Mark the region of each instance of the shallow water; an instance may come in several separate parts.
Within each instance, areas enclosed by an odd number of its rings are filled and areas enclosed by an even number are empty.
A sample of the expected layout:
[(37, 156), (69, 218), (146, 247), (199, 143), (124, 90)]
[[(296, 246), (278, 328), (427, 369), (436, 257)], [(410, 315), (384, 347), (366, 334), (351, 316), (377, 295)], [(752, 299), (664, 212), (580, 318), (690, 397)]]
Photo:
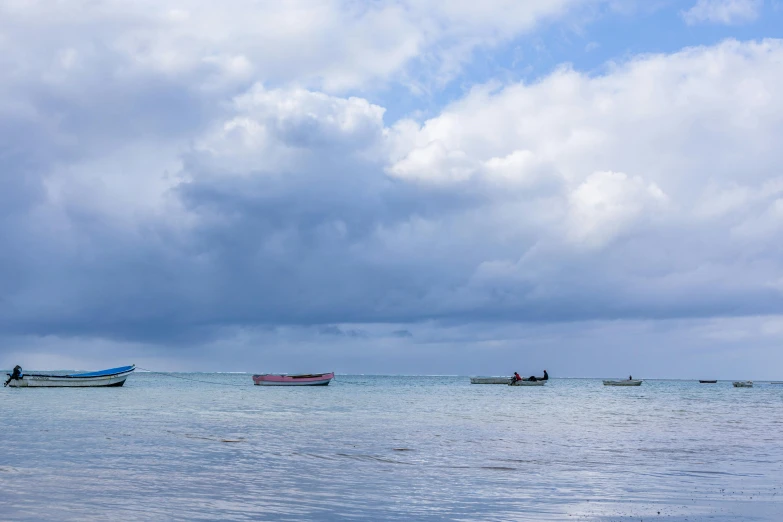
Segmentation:
[(468, 377), (340, 376), (328, 387), (282, 388), (253, 386), (249, 374), (176, 374), (222, 384), (200, 383), (163, 375), (136, 373), (119, 389), (1, 389), (3, 426), (0, 436), (0, 509), (4, 519), (122, 520), (565, 520), (783, 520), (783, 386), (756, 383), (753, 389), (735, 389), (727, 382), (709, 385), (680, 381), (647, 381), (639, 388), (604, 387), (598, 379), (552, 379), (543, 388), (469, 384)]

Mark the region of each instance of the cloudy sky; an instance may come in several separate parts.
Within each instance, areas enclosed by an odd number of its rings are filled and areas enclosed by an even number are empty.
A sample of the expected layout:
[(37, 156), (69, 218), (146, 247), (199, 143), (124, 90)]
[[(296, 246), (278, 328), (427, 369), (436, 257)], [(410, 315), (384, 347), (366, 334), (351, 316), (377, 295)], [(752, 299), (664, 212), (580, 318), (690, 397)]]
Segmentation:
[(555, 376), (783, 378), (783, 2), (776, 0), (252, 0), (0, 0), (0, 367), (87, 368), (133, 363), (158, 370), (317, 371), (436, 374), (537, 373), (545, 367)]

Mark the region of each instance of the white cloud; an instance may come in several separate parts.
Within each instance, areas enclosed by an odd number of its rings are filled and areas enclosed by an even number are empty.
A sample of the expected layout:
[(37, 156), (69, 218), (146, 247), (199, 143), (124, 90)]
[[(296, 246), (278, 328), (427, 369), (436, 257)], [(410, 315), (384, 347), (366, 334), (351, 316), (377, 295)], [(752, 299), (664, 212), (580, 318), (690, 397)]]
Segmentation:
[[(715, 47), (689, 49), (673, 55), (657, 55), (636, 59), (603, 76), (591, 77), (565, 68), (532, 85), (514, 84), (503, 88), (475, 89), (467, 97), (444, 110), (442, 114), (417, 126), (405, 121), (396, 126), (395, 142), (409, 147), (394, 146), (392, 174), (416, 172), (418, 181), (427, 178), (443, 181), (453, 179), (454, 165), (445, 166), (420, 153), (437, 145), (438, 158), (458, 158), (461, 165), (477, 170), (474, 165), (494, 166), (483, 171), (486, 180), (499, 181), (498, 158), (517, 156), (519, 176), (533, 169), (566, 187), (562, 205), (583, 199), (597, 172), (618, 172), (631, 185), (658, 202), (664, 192), (671, 201), (666, 212), (688, 221), (690, 209), (695, 207), (698, 215), (716, 215), (727, 204), (725, 191), (741, 185), (758, 195), (751, 201), (767, 200), (776, 194), (774, 179), (780, 175), (775, 166), (776, 148), (773, 137), (781, 132), (779, 116), (783, 110), (783, 101), (776, 93), (783, 81), (779, 69), (782, 45), (777, 41), (743, 44), (729, 41)], [(620, 206), (622, 215), (663, 211), (657, 207), (631, 205), (627, 208)], [(613, 184), (595, 191), (596, 198), (609, 198)], [(736, 201), (746, 211), (753, 208)]]
[(699, 0), (696, 4), (688, 10), (682, 13), (683, 17), (687, 24), (692, 25), (703, 23), (708, 23), (732, 25), (737, 24), (746, 23), (757, 19), (763, 6), (763, 0)]
[[(0, 1), (0, 240), (0, 328), (7, 334), (33, 335), (42, 350), (77, 351), (73, 337), (96, 338), (95, 353), (128, 339), (145, 345), (207, 343), (218, 351), (229, 345), (225, 331), (264, 330), (246, 345), (275, 344), (269, 324), (355, 323), (344, 331), (412, 330), (413, 337), (388, 337), (375, 346), (394, 352), (403, 342), (454, 347), (474, 331), (504, 322), (712, 316), (715, 338), (772, 341), (780, 334), (783, 198), (780, 146), (783, 136), (783, 41), (735, 42), (634, 57), (589, 74), (564, 66), (535, 81), (479, 84), (426, 120), (384, 121), (386, 97), (450, 80), (474, 52), (510, 41), (553, 20), (572, 22), (599, 0), (378, 1), (328, 0), (189, 2), (63, 0), (59, 2)], [(738, 23), (758, 17), (760, 2), (699, 2), (683, 16), (690, 22)], [(621, 321), (590, 330), (596, 347), (628, 327), (626, 339), (646, 338), (656, 321), (634, 328)], [(525, 324), (512, 333), (477, 334), (476, 349), (504, 344), (503, 361), (530, 329)], [(448, 335), (414, 328), (424, 320), (463, 323)], [(546, 325), (534, 344), (557, 338), (563, 325)], [(720, 319), (716, 316), (766, 316), (771, 320)], [(703, 338), (710, 347), (714, 339), (696, 332), (677, 339)], [(302, 346), (296, 333), (285, 346)]]
[[(528, 31), (547, 20), (568, 16), (570, 12), (605, 0), (491, 0), (478, 4), (461, 0), (452, 2), (395, 0), (365, 3), (348, 0), (292, 0), (284, 2), (245, 0), (229, 0), (218, 5), (206, 0), (186, 2), (140, 0), (136, 2), (107, 1), (98, 5), (82, 0), (68, 0), (52, 4), (45, 2), (5, 2), (0, 5), (0, 35), (6, 36), (9, 43), (1, 49), (0, 65), (15, 76), (34, 75), (45, 68), (48, 60), (67, 45), (69, 54), (92, 71), (106, 67), (106, 74), (128, 79), (149, 74), (170, 78), (188, 76), (196, 88), (226, 81), (262, 81), (277, 84), (295, 82), (333, 92), (365, 88), (372, 84), (393, 80), (411, 84), (454, 74), (475, 48), (492, 46)], [(25, 45), (14, 45), (33, 33), (39, 37)]]
[(201, 165), (220, 172), (245, 175), (263, 172), (272, 173), (300, 168), (320, 153), (329, 150), (349, 155), (362, 153), (363, 148), (378, 142), (384, 132), (383, 121), (384, 109), (358, 97), (342, 98), (298, 88), (286, 89), (268, 89), (259, 84), (234, 99), (232, 104), (234, 115), (230, 119), (215, 123), (211, 131), (196, 141), (193, 151)]
[[(536, 83), (479, 88), (421, 125), (401, 121), (394, 129), (390, 173), (422, 184), (429, 182), (445, 188), (451, 182), (454, 192), (477, 194), (490, 200), (479, 212), (471, 209), (459, 218), (466, 251), (454, 250), (451, 257), (470, 257), (467, 244), (486, 253), (467, 289), (487, 284), (486, 273), (492, 266), (491, 292), (511, 293), (520, 307), (525, 295), (550, 295), (582, 288), (586, 293), (599, 281), (625, 295), (619, 299), (642, 300), (655, 309), (659, 300), (680, 299), (687, 287), (688, 300), (706, 300), (717, 292), (734, 296), (746, 292), (768, 295), (768, 282), (779, 268), (775, 237), (779, 233), (778, 208), (780, 169), (775, 136), (782, 136), (783, 93), (783, 45), (779, 40), (743, 44), (729, 40), (717, 46), (687, 49), (675, 54), (642, 56), (597, 77), (563, 69)], [(581, 244), (593, 248), (591, 255), (573, 249)], [(535, 185), (514, 183), (514, 179), (538, 179)], [(453, 233), (453, 228), (441, 225), (441, 234)], [(437, 143), (437, 155), (421, 153), (432, 149)], [(455, 163), (464, 169), (455, 177)], [(565, 275), (572, 268), (580, 277)], [(573, 288), (563, 289), (566, 279)]]
[[(26, 178), (0, 178), (5, 216), (0, 221), (8, 252), (25, 252), (25, 259), (0, 258), (0, 267), (18, 276), (3, 281), (2, 324), (25, 331), (84, 332), (120, 337), (167, 335), (203, 325), (284, 323), (411, 322), (428, 319), (553, 321), (604, 318), (771, 314), (779, 310), (781, 201), (779, 144), (783, 138), (783, 41), (732, 42), (667, 54), (640, 56), (593, 76), (562, 67), (538, 82), (480, 85), (427, 121), (403, 120), (388, 126), (380, 104), (298, 86), (252, 85), (235, 95), (209, 91), (160, 120), (159, 109), (131, 87), (116, 98), (129, 104), (65, 105), (47, 113), (43, 102), (12, 113), (15, 132), (3, 135), (18, 150), (29, 151), (47, 190), (37, 194)], [(167, 127), (208, 106), (196, 124)], [(8, 172), (27, 173), (28, 161), (8, 165)]]
[(623, 232), (632, 228), (643, 212), (656, 212), (661, 210), (660, 205), (666, 202), (666, 195), (654, 184), (645, 184), (640, 177), (630, 178), (623, 173), (607, 171), (593, 173), (569, 195), (570, 233), (572, 238), (597, 246), (601, 246)]
[(395, 163), (389, 170), (390, 174), (403, 179), (412, 180), (419, 180), (435, 182), (443, 181), (454, 182), (464, 181), (470, 178), (476, 169), (475, 162), (471, 161), (462, 150), (448, 150), (438, 141), (433, 141), (421, 147), (414, 149), (403, 159)]
[[(427, 122), (402, 121), (387, 129), (382, 122), (383, 109), (358, 98), (341, 98), (299, 89), (268, 89), (258, 86), (235, 100), (232, 115), (199, 141), (189, 164), (205, 172), (241, 172), (249, 184), (221, 196), (227, 206), (235, 196), (268, 210), (264, 191), (273, 191), (280, 205), (292, 205), (279, 220), (283, 228), (271, 234), (265, 248), (279, 256), (295, 256), (312, 215), (322, 216), (315, 233), (355, 267), (345, 274), (372, 273), (405, 272), (415, 298), (404, 287), (383, 290), (375, 302), (379, 314), (502, 313), (559, 306), (571, 315), (564, 303), (587, 301), (603, 314), (707, 314), (722, 307), (752, 311), (773, 304), (770, 283), (780, 270), (774, 238), (779, 232), (779, 177), (777, 139), (781, 134), (783, 76), (780, 72), (783, 44), (777, 41), (743, 44), (729, 40), (717, 46), (689, 49), (673, 54), (640, 57), (594, 77), (563, 68), (537, 83), (478, 88)], [(332, 282), (362, 303), (364, 290), (333, 273)], [(291, 173), (291, 185), (266, 185), (265, 173)], [(211, 190), (218, 177), (198, 175), (193, 186)], [(317, 273), (303, 272), (297, 277), (315, 284)], [(239, 213), (232, 227), (250, 226)], [(397, 184), (383, 184), (383, 172)]]

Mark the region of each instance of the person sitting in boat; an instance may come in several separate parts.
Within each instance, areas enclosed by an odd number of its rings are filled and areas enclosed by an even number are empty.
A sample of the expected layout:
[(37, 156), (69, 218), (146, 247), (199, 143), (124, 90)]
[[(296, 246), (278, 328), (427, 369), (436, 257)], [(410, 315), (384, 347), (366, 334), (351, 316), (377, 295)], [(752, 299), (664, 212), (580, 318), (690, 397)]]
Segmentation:
[(631, 380), (633, 380), (632, 375), (629, 375), (629, 380), (628, 378), (629, 382)]
[(521, 381), (522, 379), (518, 372), (514, 372), (514, 377), (512, 378), (512, 382), (514, 382)]
[(21, 366), (17, 365), (16, 365), (13, 370), (6, 382), (4, 383), (4, 387), (9, 385), (7, 384), (9, 384), (11, 380), (20, 380), (23, 376), (23, 374)]
[(549, 379), (548, 374), (546, 370), (544, 370), (544, 376), (542, 377), (531, 376), (526, 380), (533, 382), (541, 381), (545, 381)]

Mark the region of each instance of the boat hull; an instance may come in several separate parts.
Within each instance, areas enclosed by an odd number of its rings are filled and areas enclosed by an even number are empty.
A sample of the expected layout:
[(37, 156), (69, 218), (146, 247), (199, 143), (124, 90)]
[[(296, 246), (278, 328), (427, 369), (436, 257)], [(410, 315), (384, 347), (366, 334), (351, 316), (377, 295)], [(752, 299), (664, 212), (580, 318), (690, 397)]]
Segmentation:
[(470, 380), (471, 384), (502, 384), (506, 385), (510, 383), (511, 379), (510, 377), (471, 377)]
[(751, 381), (736, 381), (738, 382), (733, 382), (733, 386), (739, 388), (752, 388), (753, 386), (753, 382)]
[(264, 386), (326, 386), (334, 377), (334, 372), (323, 374), (292, 375), (280, 374), (271, 374), (253, 375), (253, 380), (255, 385)]
[(713, 384), (717, 383), (717, 380), (699, 380), (699, 383), (706, 384)]
[(123, 386), (126, 380), (135, 369), (135, 367), (125, 367), (128, 369), (114, 373), (104, 374), (104, 372), (112, 372), (112, 370), (84, 374), (64, 375), (49, 375), (37, 374), (25, 375), (20, 379), (16, 379), (12, 380), (8, 383), (8, 387), (28, 388), (68, 388), (101, 387), (119, 387)]
[(516, 382), (507, 383), (511, 386), (544, 386), (546, 382), (545, 380), (530, 381), (524, 380), (514, 381)]
[(643, 381), (639, 380), (604, 380), (603, 383), (606, 386), (640, 386)]

